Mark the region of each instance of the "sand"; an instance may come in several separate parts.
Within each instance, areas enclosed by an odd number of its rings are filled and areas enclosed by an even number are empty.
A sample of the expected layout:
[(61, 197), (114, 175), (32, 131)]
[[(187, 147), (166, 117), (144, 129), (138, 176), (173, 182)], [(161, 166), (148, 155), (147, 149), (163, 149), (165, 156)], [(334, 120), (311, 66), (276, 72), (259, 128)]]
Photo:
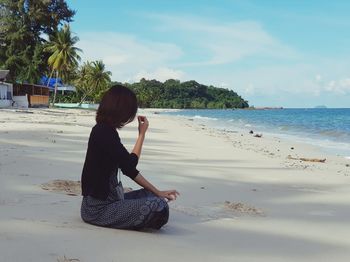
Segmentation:
[[(106, 261), (293, 261), (350, 261), (350, 176), (350, 160), (327, 154), (315, 147), (286, 140), (265, 134), (260, 138), (248, 133), (216, 131), (190, 120), (156, 114), (154, 110), (142, 111), (149, 117), (150, 125), (139, 166), (143, 175), (161, 189), (177, 189), (182, 195), (175, 201), (170, 203), (170, 221), (159, 231), (138, 232), (97, 227), (82, 222), (79, 211), (81, 200), (79, 182), (89, 134), (94, 122), (94, 111), (70, 109), (42, 109), (14, 110), (2, 109), (0, 116), (0, 261), (79, 261), (83, 262)], [(136, 123), (132, 123), (119, 132), (127, 148), (131, 149), (137, 133)], [(123, 176), (123, 185), (135, 189), (139, 187), (132, 181)], [(304, 161), (299, 159), (326, 159), (324, 163)]]

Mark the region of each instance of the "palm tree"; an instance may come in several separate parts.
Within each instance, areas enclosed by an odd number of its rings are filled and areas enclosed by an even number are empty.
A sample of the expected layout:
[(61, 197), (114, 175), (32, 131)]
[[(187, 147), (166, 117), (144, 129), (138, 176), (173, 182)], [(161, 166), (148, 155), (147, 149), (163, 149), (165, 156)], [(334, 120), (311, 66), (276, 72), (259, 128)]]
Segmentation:
[(56, 71), (56, 80), (54, 93), (53, 106), (56, 100), (57, 88), (57, 82), (59, 75), (64, 76), (68, 73), (70, 69), (78, 66), (78, 61), (80, 61), (80, 56), (77, 54), (82, 50), (74, 46), (80, 39), (76, 36), (72, 36), (69, 25), (65, 24), (62, 29), (56, 32), (44, 50), (52, 54), (50, 56), (48, 59), (48, 63), (51, 69), (51, 75)]
[(80, 101), (79, 106), (83, 103), (90, 92), (89, 77), (89, 72), (91, 69), (91, 64), (88, 60), (87, 62), (84, 62), (82, 66), (78, 69), (77, 76), (75, 83), (77, 90), (80, 93), (82, 93), (82, 97)]
[(83, 103), (88, 96), (93, 95), (97, 96), (103, 92), (107, 88), (109, 83), (110, 83), (111, 79), (110, 80), (111, 73), (110, 71), (106, 71), (104, 63), (102, 61), (98, 61), (90, 62), (88, 61), (83, 64), (78, 73), (78, 78), (76, 82), (77, 87), (83, 94), (82, 98), (79, 104), (79, 107)]
[(106, 71), (105, 66), (105, 64), (100, 60), (92, 62), (92, 65), (91, 70), (89, 75), (91, 84), (94, 88), (94, 90), (99, 91), (103, 90), (111, 80), (110, 78), (111, 74), (111, 72), (110, 71)]

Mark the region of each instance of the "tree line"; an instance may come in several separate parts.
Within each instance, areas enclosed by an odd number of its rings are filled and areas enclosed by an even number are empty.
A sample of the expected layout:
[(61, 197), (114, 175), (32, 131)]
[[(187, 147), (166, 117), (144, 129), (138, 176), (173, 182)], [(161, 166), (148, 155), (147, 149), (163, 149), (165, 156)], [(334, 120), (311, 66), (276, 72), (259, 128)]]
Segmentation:
[[(65, 0), (36, 1), (26, 0), (0, 0), (0, 69), (10, 69), (10, 81), (22, 83), (38, 83), (43, 75), (62, 79), (64, 83), (76, 86), (77, 92), (63, 95), (57, 93), (57, 83), (56, 81), (54, 94), (51, 99), (53, 103), (60, 102), (82, 103), (86, 101), (94, 103), (98, 103), (106, 90), (115, 83), (111, 81), (111, 73), (105, 67), (103, 61), (88, 61), (80, 64), (80, 53), (83, 51), (76, 47), (79, 38), (71, 32), (70, 25), (76, 12), (69, 8)], [(169, 108), (243, 108), (248, 107), (248, 102), (231, 90), (200, 84), (195, 81), (180, 82), (179, 80), (170, 79), (164, 82), (142, 79), (137, 83), (124, 83), (137, 94), (140, 107)]]
[(203, 109), (207, 108), (212, 109), (217, 108), (221, 109), (232, 108), (245, 108), (249, 106), (247, 102), (236, 93), (234, 91), (222, 88), (200, 84), (194, 80), (182, 82), (178, 80), (170, 79), (164, 82), (162, 82), (155, 80), (151, 80), (141, 79), (139, 82), (130, 84), (126, 83), (124, 84), (134, 91), (136, 93), (140, 107), (147, 108), (172, 108), (183, 109), (188, 108)]
[[(67, 3), (63, 0), (38, 1), (24, 0), (0, 0), (0, 68), (10, 70), (9, 80), (13, 82), (36, 84), (40, 82), (41, 77), (45, 75), (56, 79), (61, 78), (65, 84), (74, 85), (77, 89), (77, 93), (66, 97), (60, 97), (66, 102), (70, 102), (70, 100), (77, 100), (82, 104), (88, 97), (98, 98), (102, 92), (108, 88), (111, 81), (111, 72), (107, 71), (102, 61), (88, 61), (84, 63), (80, 63), (80, 53), (83, 51), (75, 46), (80, 39), (72, 33), (69, 24), (72, 20), (76, 12), (68, 7)], [(58, 82), (56, 81), (54, 94), (52, 98), (53, 105), (56, 100)]]

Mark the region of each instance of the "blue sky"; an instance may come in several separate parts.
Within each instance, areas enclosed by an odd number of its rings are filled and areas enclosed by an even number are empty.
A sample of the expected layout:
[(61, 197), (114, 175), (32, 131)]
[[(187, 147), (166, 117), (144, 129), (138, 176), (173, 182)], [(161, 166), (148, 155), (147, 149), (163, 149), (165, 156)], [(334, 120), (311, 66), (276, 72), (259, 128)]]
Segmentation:
[(308, 107), (323, 105), (330, 107), (350, 107), (350, 1), (276, 0), (246, 0), (190, 1), (150, 0), (146, 1), (108, 0), (99, 1), (85, 0), (68, 0), (69, 6), (77, 11), (71, 26), (80, 39), (78, 46), (83, 49), (82, 60), (91, 60), (102, 59), (113, 74), (112, 79), (123, 82), (134, 82), (142, 78), (164, 80), (174, 78), (184, 81), (193, 79), (201, 83), (232, 89), (248, 100), (251, 105), (261, 106)]

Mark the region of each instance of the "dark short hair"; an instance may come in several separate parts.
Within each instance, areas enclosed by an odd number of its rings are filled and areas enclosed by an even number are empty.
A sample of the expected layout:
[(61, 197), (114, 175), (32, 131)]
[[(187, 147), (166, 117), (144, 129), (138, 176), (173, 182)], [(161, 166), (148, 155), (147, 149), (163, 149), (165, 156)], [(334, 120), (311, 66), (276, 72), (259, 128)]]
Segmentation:
[(114, 85), (104, 94), (101, 101), (96, 114), (96, 123), (102, 123), (107, 124), (115, 128), (121, 128), (127, 124), (133, 121), (136, 115), (138, 109), (136, 96), (133, 91), (122, 85)]

